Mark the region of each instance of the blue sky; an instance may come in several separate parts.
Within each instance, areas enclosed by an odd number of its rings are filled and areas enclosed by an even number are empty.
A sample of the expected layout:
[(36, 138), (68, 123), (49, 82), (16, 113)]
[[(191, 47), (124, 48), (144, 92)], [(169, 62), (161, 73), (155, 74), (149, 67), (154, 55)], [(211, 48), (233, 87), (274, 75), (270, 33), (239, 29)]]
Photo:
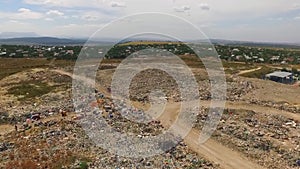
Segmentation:
[(138, 13), (147, 12), (161, 12), (177, 16), (186, 19), (201, 29), (208, 37), (213, 38), (241, 40), (256, 41), (283, 42), (300, 42), (300, 4), (299, 0), (261, 0), (164, 0), (67, 0), (0, 0), (0, 32), (35, 32), (40, 35), (48, 36), (67, 37), (90, 37), (94, 32), (113, 21), (121, 17)]

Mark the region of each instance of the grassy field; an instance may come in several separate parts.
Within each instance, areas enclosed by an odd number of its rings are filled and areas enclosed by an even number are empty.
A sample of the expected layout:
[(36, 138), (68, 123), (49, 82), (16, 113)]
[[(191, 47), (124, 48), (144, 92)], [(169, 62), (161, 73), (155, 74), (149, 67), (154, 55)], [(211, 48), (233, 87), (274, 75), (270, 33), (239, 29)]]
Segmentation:
[[(179, 56), (182, 61), (184, 61), (186, 65), (187, 65), (192, 68), (205, 68), (203, 64), (199, 58), (194, 55), (190, 55), (186, 56), (182, 55), (183, 56)], [(123, 60), (124, 59), (103, 59), (101, 62), (101, 64), (116, 64), (116, 65), (120, 64)], [(161, 60), (164, 61), (168, 62), (168, 60)], [(163, 58), (158, 58), (161, 59)], [(171, 60), (173, 60), (172, 58)]]
[(162, 42), (158, 41), (138, 41), (136, 42), (129, 42), (121, 44), (119, 45), (122, 46), (134, 45), (132, 46), (137, 45), (158, 45), (173, 44), (184, 44), (181, 42), (174, 42), (160, 41)]
[(0, 80), (10, 75), (26, 70), (31, 68), (42, 67), (48, 63), (50, 62), (45, 59), (24, 59), (6, 58), (1, 58), (0, 61)]
[(50, 92), (56, 88), (56, 86), (50, 86), (46, 83), (39, 82), (35, 81), (31, 82), (25, 82), (21, 83), (16, 86), (13, 87), (8, 90), (8, 94), (11, 94), (17, 97), (18, 97), (19, 100), (25, 100), (37, 97), (39, 97)]
[(48, 60), (44, 58), (29, 58), (31, 59), (23, 58), (0, 58), (0, 80), (10, 75), (30, 69), (37, 68), (57, 67), (61, 67), (70, 66), (74, 65), (75, 62), (73, 61), (59, 60)]
[(242, 76), (252, 78), (258, 78), (260, 79), (264, 77), (264, 75), (265, 75), (274, 71), (275, 71), (275, 69), (268, 67), (265, 66), (263, 67), (259, 70), (243, 74), (242, 75)]
[[(44, 58), (0, 58), (0, 80), (10, 75), (23, 71), (35, 68), (64, 68), (70, 66), (71, 70), (75, 63), (75, 61), (63, 60), (48, 60)], [(239, 72), (239, 71), (256, 68), (259, 65), (234, 62), (222, 61), (223, 66), (225, 69), (226, 74), (234, 74)], [(185, 63), (185, 64), (191, 68), (205, 68), (205, 67), (199, 58), (194, 55), (189, 55), (185, 56), (179, 56)], [(272, 66), (266, 66), (260, 65), (263, 68), (260, 70), (249, 73), (243, 74), (244, 77), (257, 78), (261, 78), (262, 76), (275, 70), (275, 68), (269, 68)], [(116, 66), (123, 61), (121, 59), (103, 59), (100, 64), (113, 64)], [(300, 65), (293, 65), (294, 68), (300, 69)], [(145, 43), (162, 43), (160, 42), (142, 42)], [(95, 60), (91, 60), (91, 63), (95, 63)], [(129, 43), (135, 43), (134, 41)]]

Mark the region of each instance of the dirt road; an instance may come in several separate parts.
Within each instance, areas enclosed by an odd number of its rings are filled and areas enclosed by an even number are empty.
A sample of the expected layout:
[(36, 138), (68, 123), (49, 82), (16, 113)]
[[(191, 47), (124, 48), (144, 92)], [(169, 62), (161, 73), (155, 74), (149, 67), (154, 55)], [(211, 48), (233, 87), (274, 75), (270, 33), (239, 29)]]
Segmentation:
[(261, 69), (262, 69), (262, 67), (258, 67), (258, 68), (247, 70), (240, 71), (240, 72), (236, 74), (239, 75), (240, 75), (252, 72), (257, 71)]
[[(212, 139), (210, 139), (203, 144), (199, 144), (200, 131), (196, 130), (197, 129), (192, 129), (189, 133), (184, 139), (185, 143), (195, 152), (199, 154), (200, 156), (215, 162), (219, 164), (221, 168), (228, 169), (255, 169), (264, 168), (257, 164), (253, 162), (252, 162), (243, 155), (240, 153), (232, 150), (215, 141)], [(162, 116), (159, 117), (159, 119), (165, 128), (169, 128), (175, 121), (179, 112), (178, 112), (180, 108), (180, 104), (178, 103), (170, 103), (172, 104), (167, 104), (165, 111)]]

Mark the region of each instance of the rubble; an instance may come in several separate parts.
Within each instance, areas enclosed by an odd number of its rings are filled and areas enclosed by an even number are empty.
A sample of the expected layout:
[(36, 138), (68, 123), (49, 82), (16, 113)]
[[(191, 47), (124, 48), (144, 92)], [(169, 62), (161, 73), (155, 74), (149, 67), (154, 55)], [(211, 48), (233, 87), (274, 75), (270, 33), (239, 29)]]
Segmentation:
[[(173, 100), (177, 102), (183, 101), (182, 100), (178, 85), (173, 77), (172, 77), (165, 72), (159, 70), (153, 69), (149, 69), (141, 72), (133, 78), (130, 87), (129, 91), (130, 95), (130, 99), (134, 101), (145, 102), (149, 102), (149, 96), (150, 92), (156, 90), (160, 90), (164, 92), (166, 96), (167, 100)], [(239, 79), (234, 79), (227, 82), (226, 86), (227, 90), (227, 100), (234, 101), (240, 101), (243, 96), (255, 89), (255, 88), (251, 82)], [(199, 92), (199, 98), (194, 99), (207, 100), (211, 100), (211, 81), (207, 78), (197, 78), (198, 82)], [(182, 72), (175, 72), (184, 82), (187, 77), (192, 75), (187, 75)], [(122, 91), (124, 86), (117, 86), (117, 90), (119, 90), (122, 96), (127, 94), (126, 91)], [(104, 80), (104, 77), (100, 76), (97, 80), (102, 82), (106, 84), (106, 83), (110, 84), (110, 80)], [(125, 84), (121, 81), (124, 79), (117, 79), (119, 84)], [(189, 87), (189, 84), (184, 84), (188, 87)], [(199, 75), (195, 74), (196, 78)]]
[[(128, 158), (122, 157), (112, 154), (108, 151), (96, 146), (94, 142), (88, 137), (78, 122), (86, 117), (84, 113), (74, 113), (73, 103), (71, 97), (70, 90), (66, 90), (61, 93), (50, 93), (43, 96), (34, 102), (31, 101), (19, 103), (12, 107), (5, 105), (4, 110), (10, 113), (10, 117), (4, 117), (14, 119), (12, 121), (20, 126), (28, 119), (33, 122), (24, 123), (24, 128), (19, 127), (19, 130), (7, 134), (0, 138), (0, 142), (3, 140), (11, 142), (14, 146), (8, 147), (6, 143), (1, 147), (0, 158), (0, 168), (75, 168), (83, 167), (94, 168), (173, 168), (219, 168), (218, 165), (203, 159), (193, 152), (182, 142), (166, 153), (152, 157), (146, 158)], [(152, 120), (150, 116), (146, 118), (147, 123), (140, 123), (129, 119), (140, 118), (146, 114), (141, 110), (125, 106), (120, 103), (113, 102), (98, 91), (97, 91), (97, 101), (90, 100), (89, 96), (83, 98), (93, 106), (99, 107), (99, 111), (95, 111), (91, 109), (86, 110), (82, 108), (82, 112), (92, 112), (94, 116), (98, 116), (104, 118), (109, 125), (120, 132), (133, 134), (137, 137), (143, 137), (154, 136), (162, 133), (164, 129), (158, 121)], [(31, 80), (46, 80), (47, 75), (43, 71), (33, 75), (29, 74)], [(40, 114), (38, 119), (32, 118), (36, 114)], [(66, 116), (62, 117), (62, 112), (66, 112)], [(123, 116), (127, 113), (135, 116)], [(63, 79), (57, 81), (63, 81)]]
[[(256, 113), (252, 111), (226, 109), (224, 113), (221, 122), (213, 136), (217, 140), (229, 147), (234, 148), (245, 154), (247, 156), (257, 161), (262, 165), (268, 168), (285, 168), (288, 166), (291, 168), (297, 167), (295, 162), (299, 156), (300, 151), (299, 146), (300, 135), (299, 136), (300, 122), (297, 123), (282, 116)], [(201, 129), (208, 116), (206, 108), (199, 113), (195, 128)], [(287, 146), (287, 144), (294, 145), (291, 147)], [(269, 153), (273, 154), (271, 159)]]
[[(159, 135), (166, 130), (159, 122), (146, 115), (143, 110), (124, 105), (122, 101), (114, 102), (99, 91), (95, 89), (96, 100), (90, 96), (82, 96), (83, 104), (76, 107), (79, 111), (74, 114), (73, 100), (71, 100), (70, 78), (56, 73), (44, 71), (35, 71), (35, 73), (27, 73), (26, 77), (31, 81), (42, 81), (60, 86), (59, 90), (46, 94), (39, 98), (22, 102), (15, 101), (10, 103), (0, 105), (0, 124), (10, 124), (19, 126), (18, 130), (0, 136), (0, 168), (15, 168), (23, 166), (27, 168), (78, 168), (82, 167), (97, 168), (196, 168), (219, 168), (219, 166), (200, 157), (192, 151), (181, 141), (172, 149), (163, 154), (147, 158), (129, 158), (121, 157), (99, 147), (88, 137), (79, 122), (84, 120), (87, 116), (87, 112), (92, 113), (94, 117), (104, 118), (106, 123), (116, 131), (122, 133), (129, 133), (139, 138)], [(212, 137), (219, 142), (242, 153), (250, 159), (268, 168), (295, 168), (299, 166), (300, 125), (298, 121), (277, 115), (260, 114), (252, 111), (238, 110), (226, 110), (216, 131)], [(149, 94), (156, 89), (164, 91), (166, 100), (178, 102), (182, 100), (176, 83), (173, 78), (164, 72), (153, 70), (148, 70), (134, 77), (130, 87), (130, 98), (143, 104), (150, 101)], [(254, 99), (249, 101), (243, 100), (243, 96), (255, 90), (255, 86), (247, 80), (235, 78), (227, 82), (227, 100), (234, 102), (244, 101), (250, 104), (255, 104), (298, 113), (300, 109), (286, 103), (276, 103)], [(211, 100), (210, 89), (210, 81), (206, 78), (198, 78), (200, 97), (195, 99)], [(204, 108), (200, 110), (195, 128), (201, 129), (208, 116)], [(106, 72), (114, 73), (113, 70), (106, 70), (103, 76), (96, 78), (102, 85), (108, 89), (111, 78)], [(22, 125), (29, 118), (34, 122)], [(32, 119), (38, 112), (40, 119)], [(91, 105), (90, 108), (85, 109), (84, 103)], [(186, 78), (183, 73), (182, 78)]]
[(6, 151), (13, 148), (13, 144), (11, 143), (6, 142), (2, 142), (1, 144), (0, 142), (0, 152)]
[[(34, 127), (23, 134), (19, 133), (15, 137), (13, 133), (8, 134), (10, 141), (13, 141), (15, 146), (8, 149), (5, 143), (5, 152), (7, 153), (0, 152), (0, 167), (9, 168), (9, 166), (17, 167), (21, 164), (25, 166), (24, 162), (28, 159), (31, 159), (30, 166), (34, 166), (37, 168), (53, 168), (57, 167), (62, 168), (77, 168), (85, 163), (90, 168), (161, 168), (185, 168), (189, 167), (194, 168), (218, 168), (218, 165), (212, 163), (198, 157), (195, 153), (191, 152), (187, 146), (182, 141), (175, 147), (164, 154), (146, 158), (128, 158), (122, 157), (109, 153), (108, 151), (96, 146), (86, 135), (85, 133), (77, 122), (70, 120), (61, 120), (57, 119), (44, 122), (40, 122), (41, 124)], [(19, 165), (17, 161), (23, 161)], [(26, 156), (22, 155), (26, 152)]]
[(287, 103), (281, 103), (283, 102), (278, 103), (270, 101), (264, 101), (256, 99), (250, 99), (252, 100), (247, 100), (246, 99), (247, 103), (252, 104), (260, 105), (262, 106), (275, 108), (279, 110), (282, 110), (294, 113), (300, 113), (300, 108), (292, 105), (290, 105)]

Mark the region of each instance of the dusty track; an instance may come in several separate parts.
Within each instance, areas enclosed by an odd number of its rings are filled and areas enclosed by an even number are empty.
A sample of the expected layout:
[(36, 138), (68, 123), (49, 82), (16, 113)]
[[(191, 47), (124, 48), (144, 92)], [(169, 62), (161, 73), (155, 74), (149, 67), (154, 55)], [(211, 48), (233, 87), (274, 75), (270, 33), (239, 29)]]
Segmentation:
[(240, 71), (240, 72), (236, 74), (239, 75), (240, 75), (252, 72), (257, 71), (261, 69), (262, 69), (262, 67), (258, 67), (258, 68), (247, 70)]
[[(222, 168), (228, 169), (232, 168), (237, 169), (253, 169), (264, 168), (258, 165), (253, 162), (252, 162), (243, 155), (240, 153), (232, 150), (215, 141), (212, 139), (210, 139), (203, 144), (200, 144), (198, 140), (200, 136), (200, 132), (196, 129), (192, 129), (189, 133), (184, 139), (185, 143), (195, 152), (199, 154), (202, 157), (204, 157), (219, 164)], [(164, 113), (159, 119), (164, 127), (169, 128), (177, 118), (178, 112), (180, 108), (180, 104), (178, 103), (171, 103), (166, 106), (166, 109)]]

